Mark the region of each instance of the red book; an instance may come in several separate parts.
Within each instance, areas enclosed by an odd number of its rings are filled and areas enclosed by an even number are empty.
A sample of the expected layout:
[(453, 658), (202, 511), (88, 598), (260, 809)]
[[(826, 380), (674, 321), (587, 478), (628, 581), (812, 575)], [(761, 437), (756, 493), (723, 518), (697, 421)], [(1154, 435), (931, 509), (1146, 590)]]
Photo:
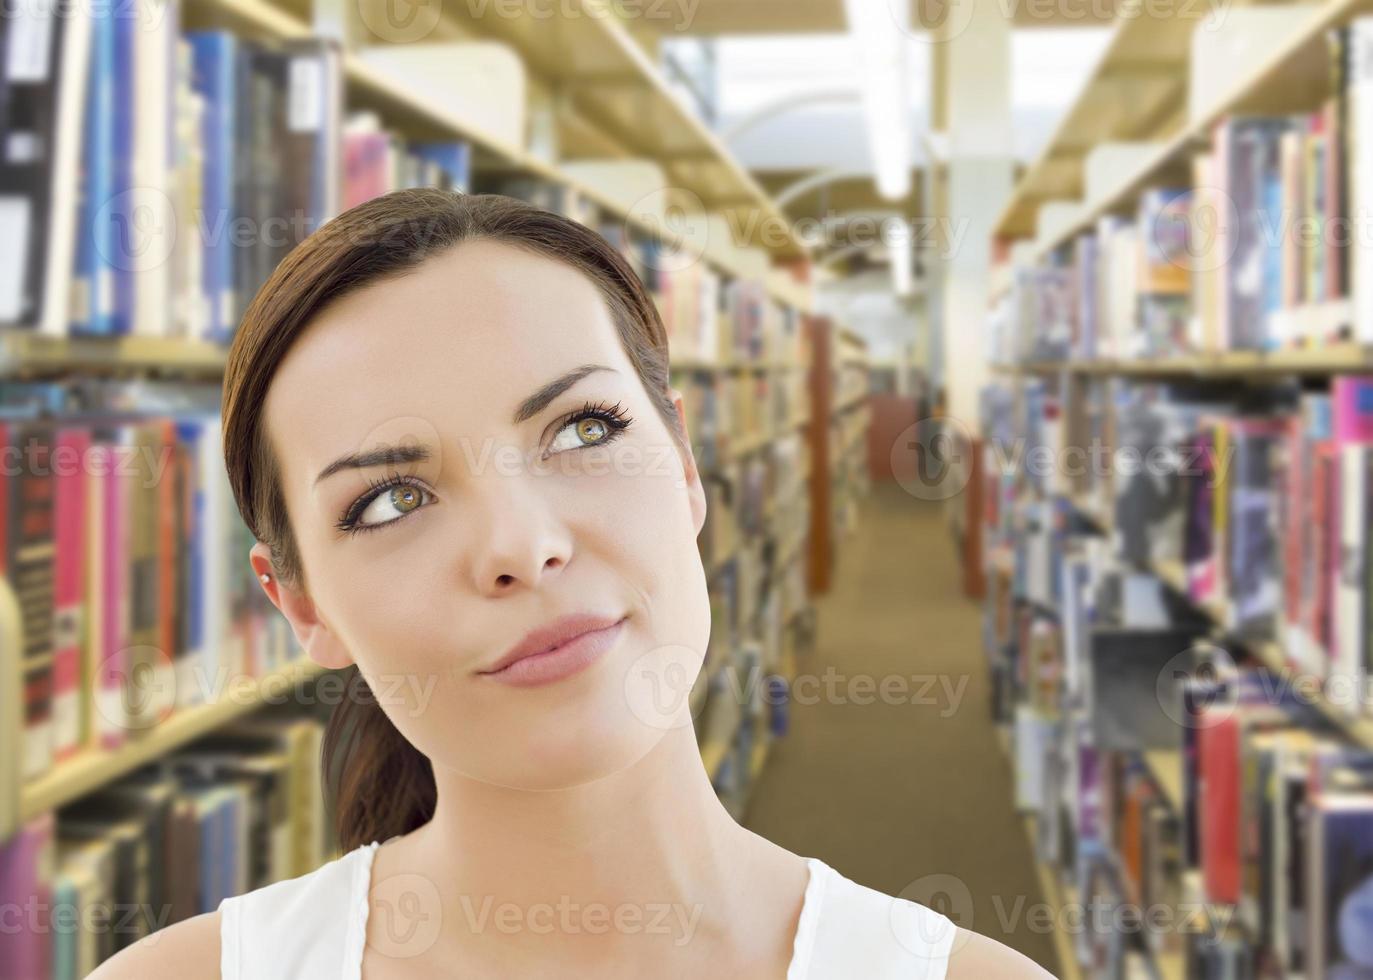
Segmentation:
[(74, 754), (82, 743), (82, 620), (86, 596), (86, 553), (85, 548), (87, 467), (90, 438), (89, 430), (79, 425), (64, 425), (58, 430), (54, 460), (56, 525), (55, 534), (54, 578), (53, 759), (60, 761)]
[(1238, 905), (1241, 891), (1240, 832), (1240, 724), (1234, 706), (1220, 705), (1205, 710), (1199, 715), (1198, 748), (1200, 765), (1199, 782), (1199, 810), (1201, 862), (1205, 892), (1209, 901)]

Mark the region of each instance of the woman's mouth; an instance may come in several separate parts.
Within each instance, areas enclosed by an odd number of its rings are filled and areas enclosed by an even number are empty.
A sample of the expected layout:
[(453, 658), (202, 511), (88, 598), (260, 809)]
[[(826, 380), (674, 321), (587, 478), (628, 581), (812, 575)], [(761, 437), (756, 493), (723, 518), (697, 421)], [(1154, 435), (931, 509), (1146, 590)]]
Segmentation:
[(477, 672), (482, 676), (514, 686), (539, 686), (552, 683), (582, 671), (601, 658), (617, 641), (627, 616), (616, 619), (585, 617), (567, 617), (557, 621), (546, 629), (533, 632), (518, 646), (499, 661), (495, 668)]

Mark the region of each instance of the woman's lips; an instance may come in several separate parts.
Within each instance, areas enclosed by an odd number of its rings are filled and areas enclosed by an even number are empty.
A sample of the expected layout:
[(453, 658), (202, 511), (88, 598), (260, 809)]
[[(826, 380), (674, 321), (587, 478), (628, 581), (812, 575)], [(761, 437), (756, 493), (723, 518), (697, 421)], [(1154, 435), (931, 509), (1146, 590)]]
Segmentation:
[(540, 686), (558, 681), (581, 671), (596, 661), (614, 645), (623, 629), (625, 617), (610, 626), (582, 633), (574, 638), (548, 651), (524, 656), (495, 671), (481, 672), (481, 676), (515, 686)]

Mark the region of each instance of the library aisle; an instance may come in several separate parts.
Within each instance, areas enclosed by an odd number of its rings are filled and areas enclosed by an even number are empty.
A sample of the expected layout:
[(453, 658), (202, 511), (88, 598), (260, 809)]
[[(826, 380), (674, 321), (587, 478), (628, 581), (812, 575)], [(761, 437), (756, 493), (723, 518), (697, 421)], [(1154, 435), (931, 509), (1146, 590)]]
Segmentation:
[[(14, 0), (0, 15), (0, 980), (138, 980), (184, 945), (188, 975), (216, 934), (234, 950), (282, 949), (279, 964), (244, 963), (251, 980), (331, 953), (272, 901), (349, 895), (330, 876), (406, 861), (464, 895), (620, 892), (633, 907), (651, 886), (715, 899), (700, 941), (671, 949), (567, 935), (430, 935), (451, 944), (365, 972), (428, 978), (488, 955), (503, 980), (518, 955), (574, 975), (578, 955), (626, 972), (902, 979), (1373, 980), (1373, 0), (43, 0)], [(352, 909), (415, 908), (369, 887)], [(992, 940), (946, 953), (952, 922)], [(373, 956), (389, 937), (353, 932), (350, 956)], [(533, 842), (574, 840), (594, 854), (540, 852)], [(801, 905), (793, 948), (772, 934)], [(399, 582), (421, 601), (380, 601)]]
[[(795, 683), (789, 735), (773, 748), (746, 815), (745, 826), (796, 852), (819, 857), (851, 878), (887, 893), (925, 902), (948, 913), (961, 925), (1010, 944), (1059, 976), (1052, 930), (1033, 927), (1023, 908), (1044, 903), (1033, 854), (1015, 807), (1010, 761), (987, 718), (990, 693), (985, 657), (980, 653), (980, 607), (962, 594), (960, 562), (939, 504), (913, 497), (892, 481), (874, 485), (860, 523), (838, 563), (831, 592), (816, 602), (819, 625), (814, 649), (798, 664), (798, 673), (815, 677), (818, 696), (828, 673), (839, 696), (797, 705), (807, 687)], [(905, 702), (873, 700), (852, 682), (861, 677), (904, 679)]]

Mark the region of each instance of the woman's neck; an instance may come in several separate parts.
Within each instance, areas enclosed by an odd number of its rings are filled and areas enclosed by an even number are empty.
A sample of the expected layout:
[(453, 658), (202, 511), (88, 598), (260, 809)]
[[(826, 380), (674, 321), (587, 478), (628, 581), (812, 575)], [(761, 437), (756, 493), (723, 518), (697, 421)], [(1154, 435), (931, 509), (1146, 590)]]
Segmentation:
[(437, 800), (435, 815), (428, 824), (414, 832), (416, 855), (424, 858), (464, 892), (520, 903), (555, 900), (560, 896), (611, 904), (650, 901), (691, 903), (717, 887), (734, 881), (749, 834), (737, 825), (717, 797), (704, 768), (693, 730), (687, 726), (669, 731), (644, 758), (616, 774), (564, 791), (528, 791), (499, 787), (436, 768)]

